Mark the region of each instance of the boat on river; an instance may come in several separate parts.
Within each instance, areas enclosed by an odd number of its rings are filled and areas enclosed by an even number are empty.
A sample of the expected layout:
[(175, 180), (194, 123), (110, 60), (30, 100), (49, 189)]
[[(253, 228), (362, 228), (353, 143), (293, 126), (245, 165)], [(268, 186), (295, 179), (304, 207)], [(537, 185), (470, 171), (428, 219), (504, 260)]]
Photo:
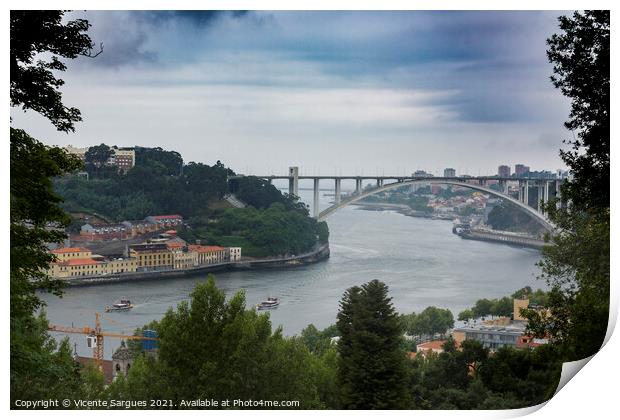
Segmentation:
[(264, 310), (277, 308), (279, 304), (279, 299), (275, 297), (268, 297), (265, 301), (261, 302), (256, 308), (258, 310)]
[(105, 312), (111, 312), (128, 311), (133, 308), (133, 306), (130, 300), (125, 298), (121, 298), (111, 306), (106, 305), (105, 310)]

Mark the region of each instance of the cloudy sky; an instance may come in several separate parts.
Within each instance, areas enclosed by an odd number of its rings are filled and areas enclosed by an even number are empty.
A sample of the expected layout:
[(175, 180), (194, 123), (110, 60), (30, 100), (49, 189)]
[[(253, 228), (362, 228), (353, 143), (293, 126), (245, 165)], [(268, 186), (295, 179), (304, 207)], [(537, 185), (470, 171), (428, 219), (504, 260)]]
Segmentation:
[(239, 173), (283, 173), (290, 164), (300, 166), (302, 174), (405, 174), (420, 169), (436, 172), (452, 166), (461, 174), (493, 174), (499, 164), (525, 163), (538, 170), (564, 167), (557, 155), (562, 139), (572, 135), (561, 126), (569, 112), (569, 103), (548, 81), (553, 67), (546, 60), (546, 38), (558, 31), (557, 18), (562, 12), (338, 12), (128, 12), (73, 12), (69, 17), (85, 17), (93, 25), (89, 32), (94, 42), (104, 44), (104, 52), (95, 59), (79, 58), (68, 63), (63, 91), (66, 104), (80, 108), (84, 119), (72, 134), (57, 133), (47, 121), (35, 114), (12, 110), (13, 123), (48, 144), (85, 146), (103, 143), (122, 146), (157, 146), (181, 152), (185, 160), (212, 164), (219, 159)]

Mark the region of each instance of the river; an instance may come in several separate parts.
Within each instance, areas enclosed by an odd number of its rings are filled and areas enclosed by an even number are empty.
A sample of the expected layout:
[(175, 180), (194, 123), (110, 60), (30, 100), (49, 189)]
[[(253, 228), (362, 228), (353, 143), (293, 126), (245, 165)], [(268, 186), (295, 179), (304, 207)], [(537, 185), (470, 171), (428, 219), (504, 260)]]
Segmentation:
[[(542, 281), (535, 279), (539, 271), (535, 264), (541, 255), (535, 250), (479, 241), (464, 240), (451, 232), (452, 222), (410, 217), (391, 211), (365, 211), (353, 206), (338, 211), (329, 218), (331, 257), (326, 261), (302, 267), (273, 270), (226, 272), (216, 274), (216, 284), (230, 296), (239, 290), (245, 290), (247, 305), (252, 306), (269, 296), (278, 296), (281, 301), (280, 307), (270, 312), (273, 327), (282, 326), (285, 335), (297, 334), (311, 322), (321, 329), (335, 322), (339, 301), (346, 289), (377, 278), (387, 284), (396, 309), (401, 313), (418, 312), (431, 305), (449, 309), (456, 315), (480, 298), (494, 298), (507, 295), (524, 286), (543, 287)], [(160, 319), (168, 309), (187, 299), (197, 282), (205, 280), (204, 275), (190, 278), (144, 281), (133, 284), (127, 283), (68, 288), (61, 299), (45, 293), (47, 315), (52, 323), (70, 326), (94, 325), (94, 314), (123, 295), (136, 305), (130, 312), (103, 314), (103, 330), (127, 334), (154, 319)], [(80, 355), (91, 355), (83, 335), (70, 336)], [(120, 340), (107, 338), (105, 342), (105, 357), (109, 359)], [(330, 197), (321, 196), (321, 208), (327, 207)], [(308, 191), (301, 191), (302, 198), (312, 194)]]

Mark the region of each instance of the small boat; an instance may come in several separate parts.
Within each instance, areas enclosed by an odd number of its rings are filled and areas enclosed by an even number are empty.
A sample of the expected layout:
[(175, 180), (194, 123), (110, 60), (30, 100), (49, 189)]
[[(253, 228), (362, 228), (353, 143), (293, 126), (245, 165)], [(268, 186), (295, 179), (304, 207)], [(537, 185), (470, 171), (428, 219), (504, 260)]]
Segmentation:
[(106, 312), (127, 311), (133, 308), (131, 301), (125, 298), (121, 298), (120, 300), (116, 302), (111, 306), (106, 305), (105, 309), (105, 313)]
[(263, 310), (277, 308), (279, 304), (279, 302), (278, 298), (270, 297), (268, 297), (266, 301), (261, 302), (256, 308), (258, 310)]

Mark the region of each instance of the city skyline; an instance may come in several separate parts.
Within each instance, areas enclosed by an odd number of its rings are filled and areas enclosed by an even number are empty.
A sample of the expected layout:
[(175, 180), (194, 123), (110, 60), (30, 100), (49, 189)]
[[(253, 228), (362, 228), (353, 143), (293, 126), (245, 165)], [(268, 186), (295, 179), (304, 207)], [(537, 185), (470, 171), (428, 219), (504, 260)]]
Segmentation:
[(568, 103), (549, 81), (552, 69), (545, 56), (545, 40), (557, 31), (557, 12), (156, 12), (73, 12), (70, 18), (85, 17), (93, 25), (90, 31), (94, 43), (104, 42), (104, 52), (95, 59), (78, 58), (61, 77), (68, 83), (63, 90), (66, 103), (81, 109), (84, 120), (71, 135), (56, 132), (41, 116), (12, 109), (13, 126), (24, 128), (46, 144), (86, 146), (102, 143), (121, 146), (157, 146), (182, 153), (184, 160), (212, 164), (219, 160), (239, 173), (284, 173), (289, 166), (299, 166), (302, 173), (410, 173), (418, 169), (439, 173), (451, 166), (458, 174), (485, 175), (497, 173), (498, 165), (523, 163), (535, 170), (554, 170), (564, 167), (558, 155), (563, 139), (571, 135), (561, 126), (568, 115)]

